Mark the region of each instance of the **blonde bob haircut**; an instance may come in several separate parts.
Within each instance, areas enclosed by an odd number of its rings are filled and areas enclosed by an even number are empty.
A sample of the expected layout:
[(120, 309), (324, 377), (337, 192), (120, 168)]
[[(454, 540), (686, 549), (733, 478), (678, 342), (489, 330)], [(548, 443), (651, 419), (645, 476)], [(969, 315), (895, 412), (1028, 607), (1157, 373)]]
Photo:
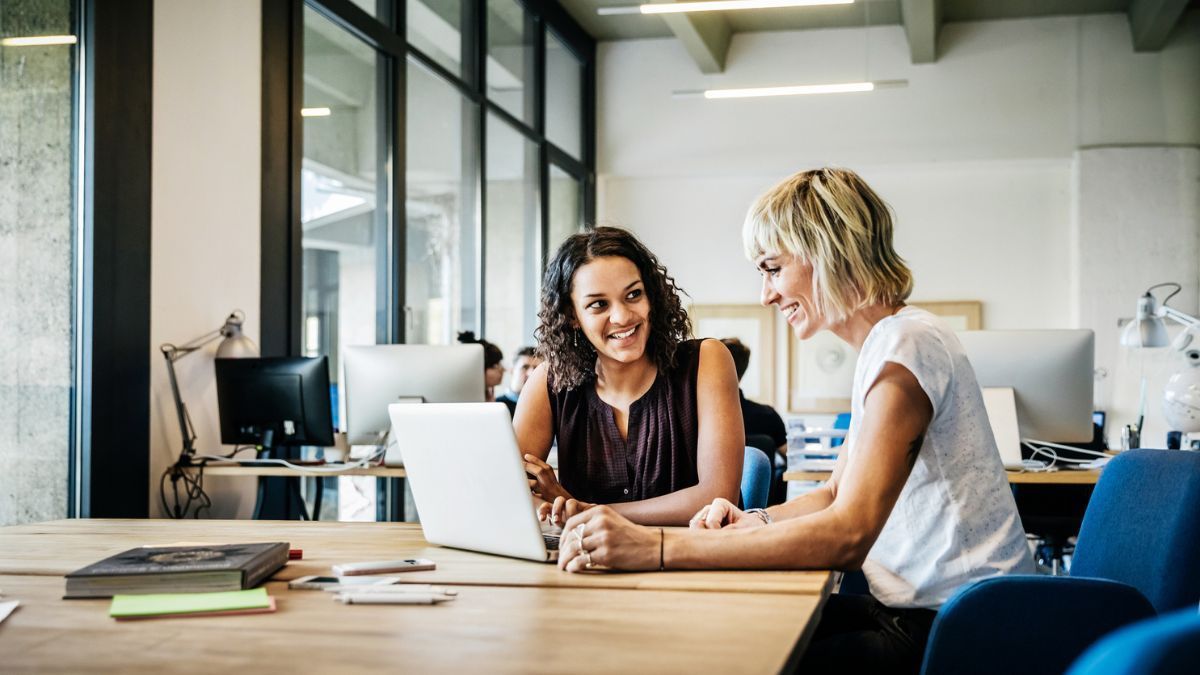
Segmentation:
[(842, 321), (861, 308), (873, 305), (896, 306), (909, 297), (913, 286), (912, 274), (902, 258), (894, 251), (892, 214), (886, 203), (853, 171), (836, 168), (825, 168), (797, 173), (781, 182), (757, 199), (748, 212), (742, 229), (745, 255), (752, 261), (765, 254), (789, 254), (813, 266), (812, 291), (817, 310), (833, 321)]

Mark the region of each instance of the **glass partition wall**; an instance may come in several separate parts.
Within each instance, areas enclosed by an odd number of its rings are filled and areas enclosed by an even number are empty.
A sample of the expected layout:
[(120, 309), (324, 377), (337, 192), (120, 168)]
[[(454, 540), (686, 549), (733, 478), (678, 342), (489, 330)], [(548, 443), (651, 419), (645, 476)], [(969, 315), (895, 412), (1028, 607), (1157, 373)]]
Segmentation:
[(74, 441), (75, 405), (78, 236), (75, 134), (78, 33), (74, 0), (5, 0), (0, 3), (0, 468), (0, 526), (64, 518), (70, 513), (71, 449)]
[[(541, 0), (264, 0), (264, 132), (281, 125), (289, 131), (264, 133), (263, 354), (328, 355), (334, 400), (344, 409), (345, 392), (340, 390), (339, 350), (350, 345), (386, 343), (451, 344), (460, 331), (471, 331), (499, 345), (509, 360), (521, 346), (532, 345), (542, 268), (559, 243), (591, 222), (594, 206), (594, 43), (557, 3)], [(386, 503), (375, 496), (383, 481), (339, 478), (337, 498), (326, 492), (322, 517), (385, 517), (400, 506), (394, 494)]]

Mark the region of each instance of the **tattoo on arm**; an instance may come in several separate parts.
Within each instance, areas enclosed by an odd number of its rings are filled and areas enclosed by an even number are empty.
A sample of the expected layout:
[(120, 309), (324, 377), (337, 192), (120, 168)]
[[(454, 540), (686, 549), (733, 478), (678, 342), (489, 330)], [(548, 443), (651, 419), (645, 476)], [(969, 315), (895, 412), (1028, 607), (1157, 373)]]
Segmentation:
[(924, 433), (917, 436), (910, 444), (907, 452), (908, 468), (911, 469), (915, 464), (919, 452), (923, 444), (924, 438)]

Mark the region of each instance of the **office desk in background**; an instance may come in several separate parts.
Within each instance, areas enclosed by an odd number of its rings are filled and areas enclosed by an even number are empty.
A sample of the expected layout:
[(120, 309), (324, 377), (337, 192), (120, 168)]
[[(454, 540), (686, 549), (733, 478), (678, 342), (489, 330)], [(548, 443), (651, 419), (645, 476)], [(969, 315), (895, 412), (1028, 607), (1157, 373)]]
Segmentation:
[[(295, 468), (281, 465), (251, 466), (230, 462), (226, 463), (211, 462), (204, 465), (203, 471), (205, 476), (238, 476), (259, 478), (254, 518), (259, 520), (263, 499), (263, 478), (318, 478), (316, 497), (314, 501), (313, 519), (318, 519), (324, 490), (323, 479), (344, 476), (367, 476), (379, 479), (381, 493), (388, 494), (386, 508), (377, 511), (377, 520), (404, 521), (404, 481), (406, 473), (403, 467), (373, 466), (336, 471), (318, 470), (331, 468), (337, 465), (316, 465), (312, 468)], [(183, 469), (194, 474), (200, 470), (200, 465), (191, 465)]]
[[(0, 628), (0, 663), (13, 670), (112, 671), (254, 669), (320, 671), (381, 669), (422, 671), (563, 672), (580, 669), (627, 672), (778, 672), (799, 658), (832, 585), (831, 572), (656, 572), (625, 574), (566, 574), (549, 565), (430, 546), (416, 525), (400, 523), (317, 523), (246, 521), (72, 520), (0, 528), (0, 589), (23, 604)], [(134, 546), (167, 544), (180, 541), (221, 543), (282, 540), (304, 550), (304, 559), (288, 563), (266, 586), (280, 606), (276, 614), (117, 622), (107, 616), (108, 600), (61, 600), (66, 572)], [(346, 606), (320, 591), (288, 591), (285, 580), (308, 574), (327, 573), (336, 562), (423, 556), (437, 561), (438, 570), (404, 574), (404, 581), (458, 586), (458, 599), (436, 606)], [(720, 626), (754, 627), (731, 635)]]
[[(1099, 479), (1102, 469), (1090, 469), (1088, 470), (1064, 470), (1045, 472), (1029, 472), (1005, 471), (1009, 484), (1075, 485), (1095, 485)], [(830, 476), (832, 472), (825, 471), (788, 471), (783, 474), (784, 481), (826, 481)]]

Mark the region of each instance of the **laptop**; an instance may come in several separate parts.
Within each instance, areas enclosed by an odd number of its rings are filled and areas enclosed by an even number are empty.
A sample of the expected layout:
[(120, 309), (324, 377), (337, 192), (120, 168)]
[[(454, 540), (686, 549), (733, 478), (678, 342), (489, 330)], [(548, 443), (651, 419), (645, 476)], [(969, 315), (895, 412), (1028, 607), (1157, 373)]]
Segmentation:
[(557, 561), (558, 534), (544, 533), (534, 510), (529, 486), (507, 407), (502, 403), (426, 403), (422, 404), (392, 404), (388, 407), (393, 436), (397, 441), (426, 540), (437, 545), (543, 562)]

